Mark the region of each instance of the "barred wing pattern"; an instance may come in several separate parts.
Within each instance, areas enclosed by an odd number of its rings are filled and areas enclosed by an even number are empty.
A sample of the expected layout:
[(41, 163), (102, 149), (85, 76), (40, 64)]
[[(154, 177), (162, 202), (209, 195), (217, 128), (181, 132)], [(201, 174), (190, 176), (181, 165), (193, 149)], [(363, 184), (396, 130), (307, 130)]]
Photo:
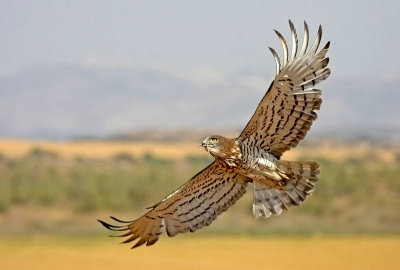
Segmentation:
[(123, 224), (121, 225), (111, 225), (103, 221), (99, 220), (106, 228), (116, 231), (125, 231), (120, 237), (129, 237), (121, 243), (128, 243), (138, 239), (136, 243), (132, 248), (145, 244), (149, 246), (155, 243), (165, 230), (169, 236), (174, 236), (179, 233), (192, 232), (210, 224), (223, 212), (236, 202), (246, 191), (247, 182), (250, 181), (247, 177), (240, 175), (232, 169), (227, 168), (215, 161), (185, 184), (156, 205), (147, 213), (135, 221), (124, 221), (111, 217), (115, 221)]
[(239, 137), (241, 141), (250, 145), (266, 149), (277, 157), (281, 156), (283, 152), (297, 145), (304, 137), (314, 121), (317, 117), (315, 110), (318, 110), (322, 101), (320, 96), (322, 92), (315, 88), (316, 84), (326, 79), (330, 74), (330, 69), (326, 68), (330, 59), (325, 57), (330, 43), (328, 42), (319, 52), (317, 51), (322, 37), (322, 28), (320, 26), (315, 40), (311, 48), (307, 51), (309, 40), (308, 24), (304, 23), (304, 38), (302, 46), (299, 52), (297, 33), (291, 21), (289, 21), (292, 39), (292, 49), (289, 57), (288, 46), (282, 35), (277, 31), (275, 31), (282, 44), (283, 50), (283, 61), (282, 64), (275, 50), (270, 48), (276, 63), (276, 76), (269, 89), (259, 104), (254, 114)]

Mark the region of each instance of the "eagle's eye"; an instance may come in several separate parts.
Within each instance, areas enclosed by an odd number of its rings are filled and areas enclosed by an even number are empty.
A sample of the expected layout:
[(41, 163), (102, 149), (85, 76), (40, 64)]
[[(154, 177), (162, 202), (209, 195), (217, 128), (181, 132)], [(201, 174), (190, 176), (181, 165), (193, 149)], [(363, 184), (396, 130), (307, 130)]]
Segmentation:
[(216, 138), (212, 138), (211, 141), (213, 143), (217, 143), (218, 139)]

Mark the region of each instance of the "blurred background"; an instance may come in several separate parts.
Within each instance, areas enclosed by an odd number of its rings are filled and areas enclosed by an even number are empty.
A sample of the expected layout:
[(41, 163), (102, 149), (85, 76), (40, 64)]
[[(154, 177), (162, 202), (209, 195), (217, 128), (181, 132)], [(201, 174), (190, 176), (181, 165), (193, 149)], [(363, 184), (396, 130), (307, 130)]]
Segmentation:
[[(320, 24), (323, 28), (323, 43), (331, 41), (329, 55), (332, 76), (321, 84), (323, 102), (318, 118), (304, 142), (283, 157), (292, 160), (317, 160), (321, 165), (321, 176), (315, 194), (302, 206), (266, 220), (256, 220), (251, 215), (252, 189), (231, 209), (210, 226), (193, 235), (161, 240), (155, 247), (138, 251), (143, 261), (135, 257), (138, 269), (172, 265), (185, 267), (189, 262), (193, 269), (213, 266), (206, 260), (197, 261), (190, 250), (209, 250), (211, 244), (223, 258), (222, 249), (230, 254), (214, 268), (231, 269), (236, 243), (289, 254), (292, 259), (280, 265), (280, 269), (309, 267), (307, 256), (315, 255), (315, 269), (366, 269), (362, 259), (369, 255), (382, 266), (393, 269), (396, 261), (384, 259), (400, 251), (400, 112), (398, 108), (400, 76), (398, 1), (231, 1), (3, 1), (0, 11), (0, 176), (0, 249), (5, 256), (0, 261), (8, 269), (23, 269), (23, 258), (36, 258), (29, 268), (55, 267), (69, 269), (79, 262), (81, 266), (90, 266), (91, 258), (102, 253), (99, 246), (115, 257), (103, 256), (96, 270), (126, 263), (131, 254), (106, 237), (107, 233), (95, 220), (111, 215), (130, 220), (144, 213), (144, 208), (160, 200), (212, 161), (205, 151), (196, 147), (207, 134), (237, 136), (250, 118), (275, 75), (275, 65), (267, 45), (281, 52), (281, 45), (272, 30), (277, 29), (289, 39), (288, 18), (294, 22), (300, 41), (303, 36), (303, 20), (308, 22), (312, 40)], [(257, 263), (266, 256), (250, 253), (251, 263)], [(169, 261), (181, 252), (188, 252), (180, 261)], [(318, 253), (298, 253), (305, 246)], [(69, 260), (71, 264), (59, 265), (59, 260)], [(283, 262), (278, 255), (268, 259)], [(155, 252), (161, 261), (154, 259), (150, 252)], [(342, 251), (343, 257), (331, 255)], [(50, 251), (53, 261), (46, 260)]]

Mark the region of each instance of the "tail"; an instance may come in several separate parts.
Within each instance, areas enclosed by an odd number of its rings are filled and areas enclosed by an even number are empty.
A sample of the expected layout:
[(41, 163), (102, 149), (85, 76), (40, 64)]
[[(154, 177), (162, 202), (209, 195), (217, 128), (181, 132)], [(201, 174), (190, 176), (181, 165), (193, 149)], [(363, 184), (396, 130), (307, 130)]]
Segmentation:
[(277, 163), (278, 171), (286, 180), (286, 186), (282, 189), (278, 189), (271, 187), (259, 182), (254, 181), (254, 190), (253, 213), (254, 217), (263, 217), (267, 218), (273, 214), (280, 215), (283, 209), (287, 210), (293, 205), (298, 206), (310, 195), (311, 195), (315, 188), (315, 183), (318, 179), (319, 169), (318, 171), (319, 165), (315, 162), (299, 162), (279, 160)]

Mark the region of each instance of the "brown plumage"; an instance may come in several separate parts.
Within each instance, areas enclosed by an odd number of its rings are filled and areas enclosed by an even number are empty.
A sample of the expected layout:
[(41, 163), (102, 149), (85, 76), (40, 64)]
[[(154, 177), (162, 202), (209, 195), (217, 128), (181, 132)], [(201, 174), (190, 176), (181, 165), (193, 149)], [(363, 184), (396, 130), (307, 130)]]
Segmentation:
[(321, 104), (321, 91), (316, 89), (315, 85), (324, 80), (331, 74), (327, 66), (330, 59), (325, 57), (329, 46), (329, 42), (318, 52), (322, 34), (321, 26), (310, 49), (308, 49), (309, 39), (308, 25), (304, 22), (304, 38), (301, 48), (298, 47), (297, 33), (291, 21), (289, 21), (292, 39), (292, 48), (290, 54), (286, 41), (279, 32), (275, 31), (282, 44), (283, 50), (283, 61), (281, 62), (275, 50), (270, 48), (276, 63), (276, 76), (252, 117), (238, 138), (231, 139), (217, 135), (209, 136), (201, 144), (216, 160), (175, 191), (151, 208), (144, 216), (132, 221), (124, 221), (110, 217), (121, 225), (111, 225), (103, 221), (99, 220), (107, 229), (124, 232), (120, 237), (128, 237), (122, 243), (128, 243), (136, 240), (133, 248), (144, 244), (153, 245), (164, 231), (170, 236), (189, 231), (193, 232), (209, 224), (238, 200), (246, 191), (247, 183), (253, 182), (254, 188), (253, 214), (257, 217), (268, 217), (272, 214), (278, 214), (294, 205), (299, 205), (312, 193), (319, 173), (318, 164), (314, 162), (297, 162), (280, 160), (282, 153), (297, 145), (305, 136), (317, 116), (315, 111), (319, 109)]

